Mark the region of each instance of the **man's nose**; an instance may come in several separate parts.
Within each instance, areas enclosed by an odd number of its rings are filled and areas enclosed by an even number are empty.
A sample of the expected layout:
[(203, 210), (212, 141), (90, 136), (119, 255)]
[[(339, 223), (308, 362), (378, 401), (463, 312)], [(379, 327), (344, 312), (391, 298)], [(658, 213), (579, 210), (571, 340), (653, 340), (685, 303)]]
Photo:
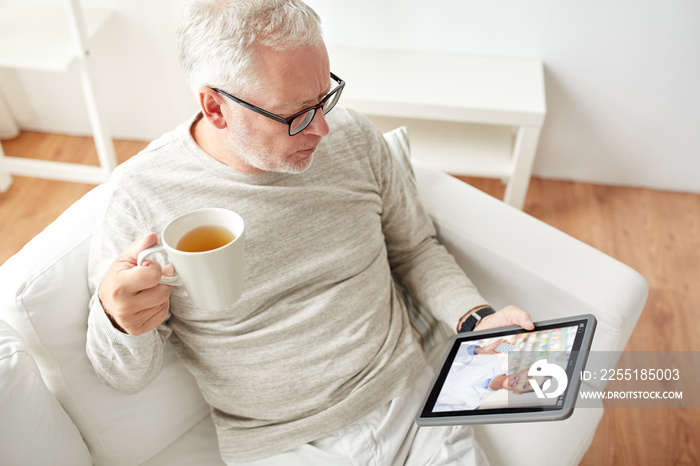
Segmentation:
[(329, 126), (322, 111), (319, 109), (315, 114), (310, 123), (302, 132), (311, 135), (326, 136), (329, 132)]

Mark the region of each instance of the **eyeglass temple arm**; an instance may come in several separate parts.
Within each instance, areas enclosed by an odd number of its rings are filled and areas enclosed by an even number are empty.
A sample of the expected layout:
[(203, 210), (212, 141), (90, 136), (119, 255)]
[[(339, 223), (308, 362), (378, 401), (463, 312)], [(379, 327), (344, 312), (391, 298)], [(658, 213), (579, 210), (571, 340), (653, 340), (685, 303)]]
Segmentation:
[(217, 88), (210, 88), (214, 91), (221, 94), (252, 111), (266, 116), (272, 119), (284, 124), (288, 124), (288, 122), (283, 118), (247, 102), (228, 93), (227, 92)]

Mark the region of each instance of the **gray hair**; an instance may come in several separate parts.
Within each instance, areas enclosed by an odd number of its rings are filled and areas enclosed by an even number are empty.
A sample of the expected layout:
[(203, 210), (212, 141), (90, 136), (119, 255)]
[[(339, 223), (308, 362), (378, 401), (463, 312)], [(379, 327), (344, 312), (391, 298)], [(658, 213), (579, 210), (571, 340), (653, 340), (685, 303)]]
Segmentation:
[(195, 94), (202, 86), (222, 87), (231, 92), (247, 94), (256, 88), (257, 74), (254, 65), (254, 47), (259, 44), (278, 50), (286, 50), (319, 44), (322, 40), (320, 17), (309, 7), (299, 0), (193, 0), (184, 6), (182, 22), (178, 34), (178, 51), (180, 63), (185, 73), (188, 84)]

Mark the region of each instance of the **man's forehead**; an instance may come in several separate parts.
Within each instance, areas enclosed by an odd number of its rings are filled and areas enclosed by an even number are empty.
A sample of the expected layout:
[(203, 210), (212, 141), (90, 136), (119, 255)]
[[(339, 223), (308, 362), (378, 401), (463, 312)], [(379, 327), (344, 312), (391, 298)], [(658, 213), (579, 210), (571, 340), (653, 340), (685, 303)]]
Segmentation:
[(325, 97), (331, 89), (331, 80), (329, 73), (328, 82), (318, 94), (311, 94), (310, 92), (305, 95), (300, 94), (295, 86), (287, 86), (283, 85), (275, 88), (274, 90), (269, 88), (263, 88), (259, 93), (258, 98), (265, 101), (269, 111), (290, 112), (294, 112), (310, 106), (315, 105)]
[(288, 112), (317, 104), (331, 89), (330, 67), (325, 47), (317, 46), (288, 51), (279, 51), (264, 47), (257, 47), (254, 65), (260, 70), (258, 83), (259, 87), (250, 98), (259, 101), (250, 103), (261, 105), (269, 111)]

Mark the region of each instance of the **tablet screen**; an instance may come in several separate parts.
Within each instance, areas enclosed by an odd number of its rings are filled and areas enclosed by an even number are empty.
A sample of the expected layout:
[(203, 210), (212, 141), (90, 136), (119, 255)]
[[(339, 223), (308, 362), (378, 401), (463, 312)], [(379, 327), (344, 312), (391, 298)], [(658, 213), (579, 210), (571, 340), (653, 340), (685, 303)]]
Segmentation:
[(543, 412), (572, 409), (572, 403), (567, 403), (567, 397), (573, 388), (575, 400), (579, 382), (578, 373), (589, 349), (595, 320), (581, 315), (581, 319), (552, 321), (538, 323), (533, 331), (516, 328), (461, 334), (455, 338), (419, 416), (424, 419), (457, 417), (468, 421), (470, 416)]

